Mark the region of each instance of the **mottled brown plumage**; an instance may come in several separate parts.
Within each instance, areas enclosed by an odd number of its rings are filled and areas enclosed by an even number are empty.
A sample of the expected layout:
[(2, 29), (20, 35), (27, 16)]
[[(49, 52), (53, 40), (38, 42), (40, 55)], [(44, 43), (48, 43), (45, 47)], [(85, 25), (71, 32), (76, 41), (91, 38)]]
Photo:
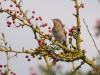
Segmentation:
[(60, 43), (63, 43), (63, 45), (67, 46), (66, 39), (65, 30), (63, 25), (61, 21), (62, 20), (55, 18), (57, 19), (52, 19), (54, 24), (54, 27), (52, 28), (52, 32), (55, 39), (57, 41)]

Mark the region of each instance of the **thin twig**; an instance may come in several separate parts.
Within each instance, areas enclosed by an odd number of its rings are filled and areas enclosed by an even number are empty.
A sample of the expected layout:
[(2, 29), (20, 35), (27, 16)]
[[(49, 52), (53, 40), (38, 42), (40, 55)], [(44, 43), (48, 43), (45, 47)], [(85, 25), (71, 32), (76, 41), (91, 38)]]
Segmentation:
[(7, 73), (6, 74), (8, 75), (9, 73), (9, 57), (8, 52), (6, 52), (7, 58)]
[(81, 62), (81, 64), (75, 68), (73, 72), (71, 73), (74, 73), (81, 68), (81, 67), (84, 63), (85, 62)]
[(86, 26), (88, 32), (91, 37), (95, 47), (97, 50), (100, 56), (100, 52), (97, 46), (93, 37), (92, 36), (92, 35), (89, 30), (88, 26), (83, 18), (83, 21)]
[(73, 71), (73, 75), (77, 75), (76, 74), (75, 68), (75, 64), (73, 60), (72, 64), (72, 68), (74, 72), (75, 71), (74, 73)]

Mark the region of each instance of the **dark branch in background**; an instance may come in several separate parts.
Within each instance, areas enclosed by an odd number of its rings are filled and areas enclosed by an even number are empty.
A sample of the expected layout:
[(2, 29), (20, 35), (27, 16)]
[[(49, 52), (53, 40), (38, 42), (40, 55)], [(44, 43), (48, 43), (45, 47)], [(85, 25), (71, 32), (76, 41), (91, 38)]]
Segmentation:
[(75, 68), (76, 69), (72, 72), (73, 74), (78, 70), (79, 70), (84, 63), (85, 62), (81, 62), (81, 64)]
[(88, 26), (83, 18), (83, 21), (86, 26), (88, 32), (91, 37), (95, 47), (97, 50), (100, 56), (100, 52), (98, 48), (92, 35), (89, 30)]

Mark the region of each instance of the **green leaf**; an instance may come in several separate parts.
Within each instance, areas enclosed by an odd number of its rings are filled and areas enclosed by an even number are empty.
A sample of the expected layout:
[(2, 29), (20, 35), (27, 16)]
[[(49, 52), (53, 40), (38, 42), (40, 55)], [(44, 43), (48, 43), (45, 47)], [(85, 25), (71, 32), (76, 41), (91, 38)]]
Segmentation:
[(25, 14), (26, 16), (29, 11), (29, 8), (26, 12), (25, 10)]
[(73, 16), (77, 17), (76, 13), (75, 15), (74, 13)]
[(4, 33), (3, 32), (2, 34), (3, 40), (5, 37)]

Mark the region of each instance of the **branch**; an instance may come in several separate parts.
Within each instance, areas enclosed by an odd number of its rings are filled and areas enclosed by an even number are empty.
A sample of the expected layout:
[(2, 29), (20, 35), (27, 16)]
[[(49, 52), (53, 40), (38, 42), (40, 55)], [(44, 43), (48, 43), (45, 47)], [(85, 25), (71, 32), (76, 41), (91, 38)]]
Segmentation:
[(80, 23), (79, 10), (78, 0), (74, 0), (76, 8), (76, 17), (75, 15), (77, 22), (77, 33), (78, 31), (76, 38), (76, 43), (78, 51), (81, 52), (81, 48), (80, 43), (81, 42), (80, 39), (80, 27), (81, 27)]
[(83, 59), (82, 57), (82, 60), (92, 67), (94, 71), (97, 71), (95, 72), (100, 73), (100, 69), (96, 67), (95, 63), (94, 65), (94, 60), (89, 60), (85, 55)]
[(100, 52), (98, 48), (92, 35), (89, 30), (88, 26), (83, 18), (83, 21), (86, 26), (88, 32), (91, 37), (95, 47), (97, 50), (100, 56)]
[(75, 68), (73, 72), (72, 73), (72, 74), (76, 73), (77, 69), (78, 71), (84, 63), (85, 62), (81, 62), (81, 64)]

